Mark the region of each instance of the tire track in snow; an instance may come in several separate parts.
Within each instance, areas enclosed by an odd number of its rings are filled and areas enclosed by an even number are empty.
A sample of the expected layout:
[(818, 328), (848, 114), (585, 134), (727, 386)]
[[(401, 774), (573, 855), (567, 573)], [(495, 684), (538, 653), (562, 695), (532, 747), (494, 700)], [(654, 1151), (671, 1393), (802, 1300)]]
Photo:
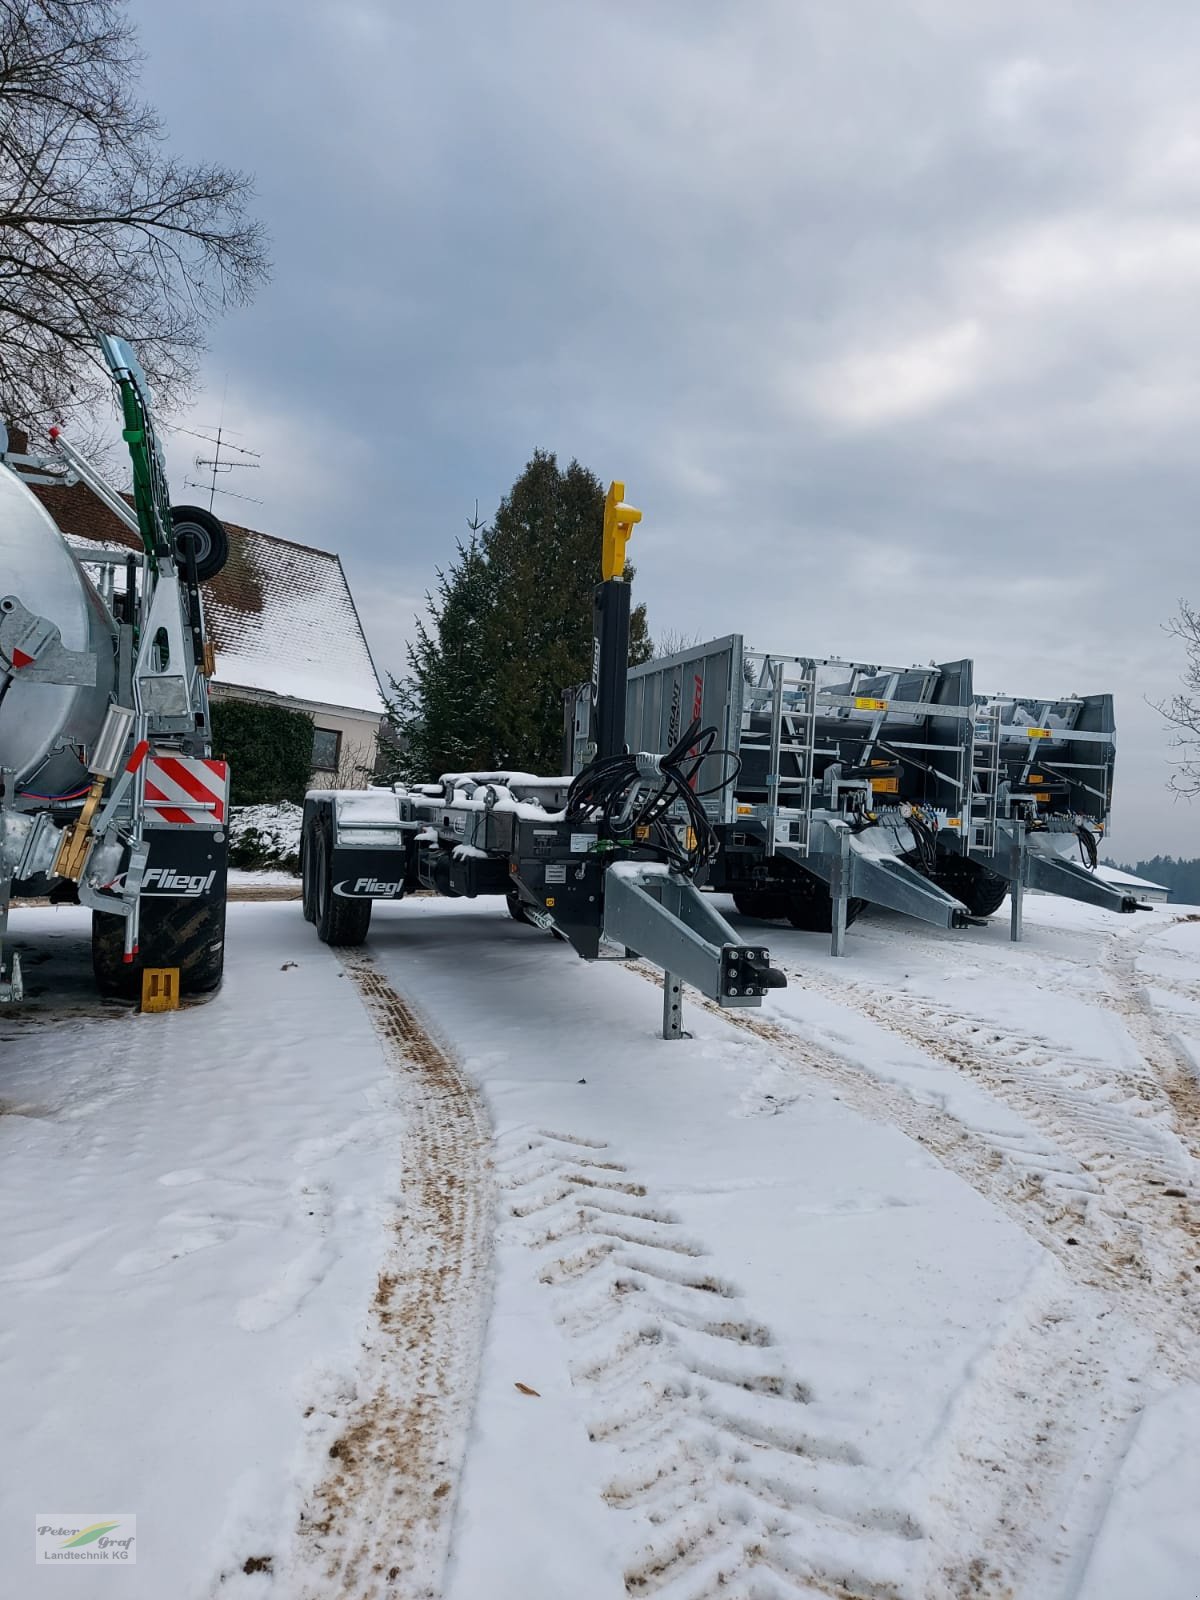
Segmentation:
[(1113, 939), (1102, 965), (1118, 987), (1111, 1003), (1124, 1020), (1128, 1030), (1154, 1078), (1171, 1103), (1179, 1133), (1194, 1156), (1200, 1155), (1200, 1084), (1193, 1059), (1164, 1020), (1148, 991), (1155, 986), (1193, 998), (1200, 998), (1200, 988), (1183, 986), (1154, 976), (1143, 977), (1138, 969), (1138, 957), (1149, 941), (1178, 925), (1200, 921), (1194, 914), (1174, 918), (1164, 927), (1151, 927), (1138, 937)]
[(336, 1422), (326, 1475), (310, 1496), (299, 1526), (304, 1580), (296, 1592), (348, 1600), (433, 1600), (440, 1592), (476, 1385), (489, 1292), (493, 1186), (488, 1166), (489, 1129), (479, 1096), (366, 954), (342, 957), (402, 1085), (405, 1131), (399, 1157), (404, 1206), (376, 1286), (354, 1395)]
[[(810, 969), (787, 968), (790, 982), (852, 1009), (978, 1085), (1030, 1123), (1040, 1137), (1023, 1139), (941, 1113), (961, 1135), (949, 1144), (934, 1133), (932, 1146), (941, 1158), (980, 1188), (956, 1148), (964, 1134), (1007, 1170), (993, 1174), (984, 1191), (1035, 1231), (1080, 1282), (1116, 1293), (1124, 1309), (1156, 1337), (1174, 1366), (1198, 1371), (1196, 1338), (1200, 1331), (1200, 1218), (1193, 1157), (1178, 1135), (1175, 1106), (1153, 1070), (1125, 1077), (1101, 1063), (1062, 1053), (1052, 1044), (935, 1002)], [(788, 1046), (798, 1037), (786, 1024), (743, 1022), (739, 1012), (733, 1020)], [(917, 1115), (931, 1135), (930, 1117)], [(861, 1082), (871, 1074), (850, 1068)], [(918, 1103), (900, 1089), (910, 1108)]]
[(631, 1541), (639, 1547), (624, 1569), (626, 1594), (656, 1600), (789, 1600), (818, 1595), (843, 1600), (933, 1600), (923, 1577), (929, 1558), (923, 1529), (837, 1418), (785, 1364), (768, 1329), (749, 1314), (736, 1289), (708, 1263), (704, 1246), (598, 1143), (560, 1132), (518, 1132), (501, 1141), (500, 1182), (508, 1197), (506, 1232), (537, 1253), (540, 1280), (555, 1297), (559, 1323), (575, 1345), (572, 1380), (590, 1399), (589, 1435), (609, 1460), (604, 1500), (632, 1522)]
[[(1005, 1212), (1053, 1252), (1079, 1277), (1081, 1263), (1076, 1246), (1068, 1246), (1061, 1224), (1075, 1214), (1074, 1194), (1047, 1208), (1041, 1186), (1028, 1181), (1009, 1160), (1008, 1151), (989, 1142), (989, 1135), (966, 1125), (941, 1107), (919, 1101), (904, 1086), (877, 1076), (830, 1048), (817, 1044), (784, 1019), (749, 1010), (723, 1009), (697, 992), (688, 990), (686, 999), (731, 1026), (752, 1035), (772, 1046), (780, 1063), (830, 1087), (841, 1102), (873, 1120), (896, 1128), (928, 1150), (940, 1163)], [(661, 975), (653, 969), (630, 963), (632, 970), (661, 989)], [(790, 974), (799, 984), (801, 976)]]
[(1143, 1400), (1149, 1341), (1114, 1323), (1101, 1296), (1066, 1285), (1056, 1267), (1045, 1261), (1011, 1308), (1008, 1320), (989, 1347), (972, 1360), (967, 1380), (954, 1396), (929, 1456), (930, 1515), (938, 1521), (943, 1575), (956, 1599), (1059, 1600), (1078, 1596), (1078, 1583), (1106, 1507), (1113, 1469), (1126, 1452)]
[[(777, 1061), (827, 1085), (842, 1103), (915, 1139), (944, 1165), (1048, 1247), (1082, 1287), (1064, 1295), (1061, 1285), (1035, 1283), (991, 1348), (973, 1363), (970, 1380), (959, 1393), (929, 1465), (930, 1566), (919, 1592), (925, 1600), (1011, 1600), (1071, 1593), (1069, 1572), (1086, 1558), (1086, 1537), (1099, 1524), (1103, 1492), (1145, 1395), (1140, 1382), (1165, 1346), (1176, 1375), (1200, 1371), (1194, 1350), (1184, 1350), (1173, 1306), (1160, 1307), (1152, 1286), (1133, 1274), (1133, 1308), (1150, 1327), (1144, 1342), (1113, 1307), (1113, 1274), (1088, 1267), (1085, 1247), (1066, 1243), (1062, 1210), (1026, 1181), (1001, 1149), (945, 1111), (915, 1099), (903, 1086), (878, 1077), (796, 1032), (787, 1022), (746, 1010), (725, 1010), (689, 989), (688, 1001), (774, 1046)], [(661, 986), (657, 971), (631, 962), (639, 975)], [(1115, 1375), (1111, 1384), (1101, 1385), (1099, 1374)]]

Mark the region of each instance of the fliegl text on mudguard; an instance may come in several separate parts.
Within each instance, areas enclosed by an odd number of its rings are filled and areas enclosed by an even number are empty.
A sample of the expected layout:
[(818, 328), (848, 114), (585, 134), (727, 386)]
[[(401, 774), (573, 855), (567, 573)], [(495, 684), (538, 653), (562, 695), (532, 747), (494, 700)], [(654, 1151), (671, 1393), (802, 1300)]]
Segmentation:
[(332, 854), (332, 889), (336, 896), (353, 899), (397, 899), (402, 897), (405, 888), (403, 855), (394, 850), (374, 852), (335, 849)]
[(207, 828), (163, 829), (148, 827), (145, 834), (150, 848), (141, 892), (144, 897), (182, 899), (208, 902), (224, 900), (226, 895), (228, 856), (227, 839), (223, 832)]

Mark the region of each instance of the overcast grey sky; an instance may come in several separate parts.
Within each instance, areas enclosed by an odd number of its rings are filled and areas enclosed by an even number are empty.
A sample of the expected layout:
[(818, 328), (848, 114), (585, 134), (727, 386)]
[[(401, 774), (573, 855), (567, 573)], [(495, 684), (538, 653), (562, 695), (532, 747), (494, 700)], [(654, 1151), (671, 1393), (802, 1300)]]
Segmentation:
[[(264, 460), (237, 485), (265, 505), (223, 504), (229, 518), (342, 551), (379, 663), (399, 670), (415, 607), (475, 505), (490, 514), (537, 445), (619, 478), (645, 514), (632, 551), (653, 631), (742, 632), (759, 648), (902, 662), (974, 655), (978, 688), (1057, 695), (1110, 689), (1118, 695), (1119, 751), (1115, 854), (1200, 853), (1200, 811), (1169, 799), (1168, 736), (1146, 702), (1176, 687), (1183, 653), (1160, 629), (1182, 594), (1200, 600), (1196, 530), (1200, 484), (1200, 7), (1192, 0), (876, 0), (595, 3), (212, 0), (204, 5), (133, 1), (147, 55), (145, 90), (167, 116), (176, 149), (252, 169), (274, 243), (275, 279), (254, 304), (217, 325), (194, 424), (225, 419)], [(176, 477), (197, 443), (175, 450)]]

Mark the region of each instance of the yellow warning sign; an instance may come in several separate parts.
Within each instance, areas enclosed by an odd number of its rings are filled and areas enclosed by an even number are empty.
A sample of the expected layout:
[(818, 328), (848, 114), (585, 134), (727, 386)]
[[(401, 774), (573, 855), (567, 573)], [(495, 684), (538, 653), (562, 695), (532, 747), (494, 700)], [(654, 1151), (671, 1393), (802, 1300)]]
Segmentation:
[(884, 712), (888, 709), (889, 701), (882, 699), (864, 697), (855, 697), (854, 703), (855, 709), (878, 712)]
[(1029, 727), (1026, 731), (1027, 737), (1031, 739), (1044, 739), (1052, 737), (1052, 730), (1047, 728)]

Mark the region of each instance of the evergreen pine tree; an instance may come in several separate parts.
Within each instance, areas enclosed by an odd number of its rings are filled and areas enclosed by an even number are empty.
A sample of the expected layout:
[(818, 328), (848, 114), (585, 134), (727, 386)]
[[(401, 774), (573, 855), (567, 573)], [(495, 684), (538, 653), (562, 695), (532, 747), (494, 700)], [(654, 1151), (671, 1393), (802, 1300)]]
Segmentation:
[(407, 648), (409, 675), (402, 681), (393, 680), (392, 719), (401, 738), (400, 773), (413, 781), (428, 781), (447, 771), (478, 769), (492, 764), (495, 684), (486, 659), (486, 618), (492, 599), (488, 568), (479, 542), (480, 524), (474, 521), (467, 545), (459, 544), (457, 558), (447, 571), (436, 571), (436, 595), (426, 594), (429, 622), (418, 619), (416, 636)]
[[(401, 768), (408, 778), (424, 782), (448, 770), (501, 769), (556, 773), (562, 761), (562, 691), (591, 676), (592, 596), (599, 579), (605, 490), (598, 478), (575, 461), (561, 471), (554, 454), (538, 450), (502, 502), (490, 528), (473, 521), (471, 539), (447, 573), (438, 572), (437, 595), (428, 597), (429, 624), (421, 623), (409, 653), (410, 674), (396, 689), (395, 719), (408, 747)], [(630, 620), (630, 660), (647, 660), (651, 651), (644, 606), (635, 607)], [(631, 581), (635, 570), (627, 565), (624, 578)]]
[[(591, 676), (593, 592), (599, 580), (605, 490), (599, 479), (575, 460), (562, 472), (553, 453), (536, 451), (500, 507), (485, 540), (496, 600), (488, 619), (493, 659), (497, 664), (496, 737), (504, 765), (542, 772), (555, 770), (562, 760), (562, 690)], [(650, 650), (644, 606), (637, 606), (630, 618), (630, 656), (633, 661), (646, 659)], [(626, 566), (626, 581), (633, 579), (634, 568)]]

